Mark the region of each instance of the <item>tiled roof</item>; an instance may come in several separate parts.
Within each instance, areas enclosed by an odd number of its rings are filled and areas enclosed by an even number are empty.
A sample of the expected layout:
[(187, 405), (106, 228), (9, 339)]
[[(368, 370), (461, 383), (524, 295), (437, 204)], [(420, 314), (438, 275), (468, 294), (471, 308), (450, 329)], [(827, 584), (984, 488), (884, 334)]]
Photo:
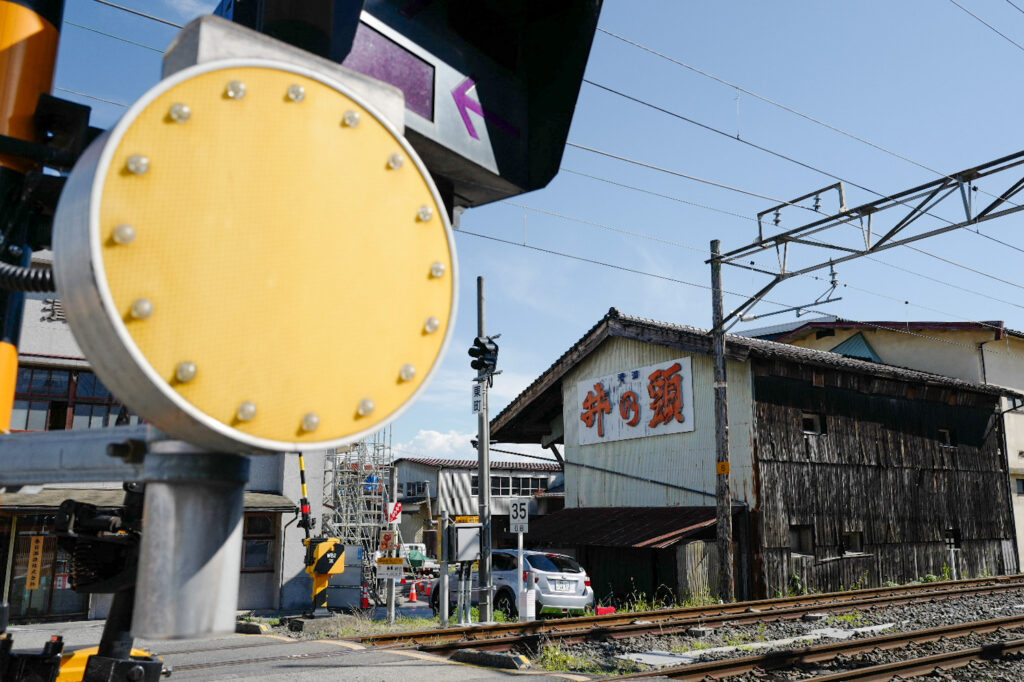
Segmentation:
[[(542, 391), (548, 391), (558, 384), (562, 376), (599, 345), (604, 338), (614, 336), (640, 339), (651, 343), (670, 342), (677, 346), (684, 346), (695, 352), (711, 354), (711, 336), (707, 330), (691, 326), (664, 322), (624, 314), (612, 308), (570, 348), (513, 400), (491, 422), (492, 433), (501, 438), (504, 428)], [(818, 367), (843, 370), (901, 381), (921, 383), (971, 391), (990, 395), (1024, 397), (1021, 393), (994, 385), (972, 382), (932, 373), (845, 357), (835, 353), (726, 333), (726, 353), (728, 357), (743, 361), (748, 357), (775, 358)]]
[(590, 546), (647, 548), (659, 549), (669, 547), (681, 540), (715, 524), (716, 520), (716, 507), (609, 507), (569, 508), (530, 519), (529, 539), (532, 546)]
[[(478, 466), (478, 460), (443, 458), (402, 457), (395, 460), (395, 464), (404, 461), (441, 469), (459, 469), (476, 470)], [(561, 471), (561, 466), (554, 459), (549, 463), (536, 461), (532, 462), (497, 460), (491, 459), (491, 470), (552, 471), (550, 472)]]

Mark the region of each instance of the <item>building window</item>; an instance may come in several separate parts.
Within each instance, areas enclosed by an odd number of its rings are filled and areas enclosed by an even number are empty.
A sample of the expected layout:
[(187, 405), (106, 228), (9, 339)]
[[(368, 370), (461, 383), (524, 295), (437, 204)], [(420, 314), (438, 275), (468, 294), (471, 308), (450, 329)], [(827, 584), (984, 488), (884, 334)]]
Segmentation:
[(813, 555), (814, 551), (814, 534), (812, 525), (790, 525), (790, 549), (793, 554)]
[[(530, 496), (548, 488), (548, 477), (534, 477), (491, 475), (491, 496)], [(475, 475), (471, 477), (471, 496), (479, 496), (479, 477)]]
[(816, 332), (816, 339), (820, 339), (828, 337), (832, 337), (835, 336), (835, 329), (821, 329)]
[(491, 496), (511, 496), (511, 476), (491, 476)]
[(944, 540), (947, 548), (954, 549), (961, 549), (961, 534), (959, 528), (947, 528), (944, 532)]
[(817, 413), (805, 412), (802, 415), (802, 430), (805, 435), (820, 435), (825, 433), (825, 420), (823, 415)]
[(244, 518), (242, 570), (246, 572), (266, 572), (274, 570), (276, 541), (276, 526), (274, 514), (246, 514)]
[(513, 477), (511, 494), (514, 496), (531, 496), (547, 488), (547, 478), (527, 477)]
[(138, 417), (130, 413), (109, 391), (92, 372), (57, 369), (22, 367), (18, 371), (14, 408), (12, 414), (12, 431), (38, 431), (99, 428), (121, 424), (135, 424), (139, 422)]
[(405, 494), (409, 496), (423, 496), (427, 494), (427, 487), (428, 483), (425, 481), (419, 481), (415, 482), (405, 482)]
[(952, 429), (946, 428), (940, 428), (938, 431), (938, 439), (941, 447), (956, 447), (955, 433)]
[(856, 554), (863, 553), (863, 533), (860, 531), (853, 531), (842, 533), (842, 550), (844, 554)]
[(1016, 493), (1019, 495), (1024, 495), (1024, 478), (1015, 478), (1016, 484)]

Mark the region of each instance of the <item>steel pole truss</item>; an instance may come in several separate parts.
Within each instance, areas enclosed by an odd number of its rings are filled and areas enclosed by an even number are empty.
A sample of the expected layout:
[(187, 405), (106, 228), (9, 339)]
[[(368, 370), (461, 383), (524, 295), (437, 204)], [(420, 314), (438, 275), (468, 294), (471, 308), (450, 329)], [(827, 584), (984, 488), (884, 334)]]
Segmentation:
[[(1024, 209), (1024, 205), (1009, 201), (1024, 189), (1024, 173), (1010, 171), (1024, 165), (1024, 150), (975, 167), (969, 168), (850, 209), (845, 209), (845, 192), (841, 183), (824, 188), (758, 213), (758, 239), (707, 261), (717, 260), (722, 263), (772, 276), (769, 283), (721, 320), (723, 328), (740, 319), (776, 286), (787, 279), (1015, 213)], [(792, 229), (781, 231), (774, 235), (767, 235), (761, 218), (770, 213), (774, 214), (776, 228), (781, 224), (781, 210), (798, 208), (819, 213), (819, 194), (831, 190), (839, 191), (840, 211)], [(1000, 191), (991, 193), (993, 198), (979, 210), (977, 204), (978, 180), (1000, 174), (1010, 175), (1011, 181)], [(790, 247), (796, 245), (829, 251), (828, 258), (811, 258), (811, 264), (790, 268)], [(951, 220), (933, 212), (951, 197), (958, 197), (964, 219)], [(773, 249), (778, 256), (778, 270), (760, 266), (750, 259)], [(851, 226), (860, 230), (860, 237), (854, 246), (835, 232), (835, 228)], [(943, 225), (911, 233), (911, 229), (924, 215), (939, 220)], [(895, 220), (882, 222), (877, 215), (888, 209)], [(815, 207), (811, 208), (798, 203), (815, 196)]]

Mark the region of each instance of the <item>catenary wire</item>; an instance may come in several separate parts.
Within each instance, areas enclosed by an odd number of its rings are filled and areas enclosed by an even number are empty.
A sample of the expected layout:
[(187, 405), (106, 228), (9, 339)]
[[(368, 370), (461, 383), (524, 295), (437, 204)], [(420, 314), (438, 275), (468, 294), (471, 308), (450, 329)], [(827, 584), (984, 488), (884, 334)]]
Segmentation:
[[(469, 231), (463, 228), (456, 231), (457, 234), (464, 234), (555, 256), (661, 280), (705, 290), (711, 290), (710, 286), (598, 260), (497, 237)], [(786, 308), (799, 308), (808, 313), (812, 312), (856, 323), (888, 330), (892, 328), (864, 321), (841, 318), (831, 313), (812, 308), (813, 304), (805, 306), (795, 306), (789, 303), (763, 298), (763, 302)], [(1004, 333), (1006, 328), (912, 303), (906, 299), (897, 299), (881, 294), (875, 294), (945, 315), (962, 321), (966, 321)], [(977, 350), (974, 346), (950, 340), (905, 331), (911, 335), (957, 346)], [(748, 294), (723, 289), (723, 294), (750, 299)], [(989, 350), (995, 354), (1024, 357), (1024, 354), (1008, 351)], [(812, 274), (811, 279), (825, 280)], [(876, 293), (844, 285), (868, 293)]]
[(184, 27), (183, 25), (127, 7), (105, 0), (94, 0), (94, 2), (107, 6), (135, 15), (161, 23), (173, 27), (180, 29)]
[[(711, 252), (707, 249), (676, 241), (669, 240), (646, 233), (638, 232), (582, 218), (506, 200), (500, 204), (518, 208), (609, 231), (697, 252), (706, 257), (712, 257)], [(897, 270), (974, 295), (999, 303), (1023, 309), (1024, 305), (952, 283), (890, 263), (868, 255), (866, 259)], [(865, 289), (857, 289), (863, 292), (890, 299), (897, 300), (891, 296)], [(950, 313), (933, 309), (923, 305), (914, 304), (918, 307), (956, 317)], [(820, 281), (824, 279), (816, 276), (812, 278)], [(804, 276), (811, 277), (811, 273), (804, 273)]]
[(69, 25), (107, 37), (132, 45), (163, 54), (164, 50), (156, 48), (109, 33), (87, 26), (70, 21), (65, 19), (62, 23), (65, 25)]
[(954, 5), (997, 34), (1022, 51), (1024, 51), (1024, 46), (1018, 43), (978, 16), (954, 0), (948, 0)]
[[(584, 78), (583, 82), (638, 104), (720, 135), (781, 159), (847, 184), (875, 195), (881, 198), (888, 198), (885, 194), (838, 175), (737, 136), (715, 127), (695, 120), (642, 99), (633, 96), (611, 87)], [(991, 240), (1018, 251), (1024, 254), (1024, 249), (1001, 241), (976, 229), (967, 229), (967, 231)], [(952, 225), (954, 221), (927, 211), (922, 211), (922, 213)], [(909, 203), (902, 201), (897, 202), (909, 208)], [(1012, 206), (1020, 206), (1007, 200)]]
[(1011, 0), (1006, 0), (1007, 3), (1012, 7), (1023, 14), (1024, 14), (1024, 9), (1017, 5)]
[(115, 105), (121, 107), (127, 108), (129, 105), (124, 103), (77, 91), (61, 87), (54, 86), (54, 89), (60, 91), (79, 96)]
[[(577, 148), (581, 150), (627, 163), (691, 180), (735, 191), (740, 194), (755, 197), (787, 206), (791, 206), (822, 215), (828, 215), (822, 211), (816, 211), (810, 207), (762, 195), (749, 190), (698, 177), (627, 157), (603, 151), (593, 147), (573, 142), (565, 142), (565, 145)], [(982, 276), (989, 279), (1020, 289), (1024, 289), (1020, 284), (999, 278), (995, 275), (964, 264), (953, 261), (910, 244), (905, 244), (904, 247)]]
[[(679, 66), (771, 105), (880, 151), (947, 179), (956, 181), (954, 177), (850, 132), (809, 115), (796, 109), (731, 82), (618, 34), (599, 27), (597, 31)], [(978, 230), (964, 227), (966, 231), (971, 232), (995, 242), (1018, 250), (1022, 249), (997, 239)], [(981, 188), (977, 188), (983, 193), (994, 198), (998, 196)], [(1018, 205), (1008, 201), (1012, 205)], [(737, 134), (736, 139), (740, 139)]]
[[(652, 191), (635, 186), (563, 167), (559, 170), (634, 191), (732, 216), (756, 223), (756, 219), (749, 216), (725, 210), (704, 204), (687, 201), (677, 197)], [(873, 256), (864, 256), (865, 259), (893, 269), (955, 289), (986, 298), (996, 302), (1024, 308), (1019, 304), (937, 278), (894, 264)], [(570, 220), (585, 223), (591, 222), (570, 216), (558, 216)], [(530, 210), (538, 210), (531, 207), (524, 207)]]

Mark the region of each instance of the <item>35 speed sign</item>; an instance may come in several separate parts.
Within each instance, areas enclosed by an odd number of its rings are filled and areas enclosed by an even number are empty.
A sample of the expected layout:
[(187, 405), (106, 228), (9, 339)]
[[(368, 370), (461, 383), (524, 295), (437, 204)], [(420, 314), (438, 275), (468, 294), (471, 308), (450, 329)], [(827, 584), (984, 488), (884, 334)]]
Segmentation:
[(529, 521), (529, 498), (516, 498), (511, 500), (509, 516), (510, 524), (510, 532), (515, 533), (527, 533)]

